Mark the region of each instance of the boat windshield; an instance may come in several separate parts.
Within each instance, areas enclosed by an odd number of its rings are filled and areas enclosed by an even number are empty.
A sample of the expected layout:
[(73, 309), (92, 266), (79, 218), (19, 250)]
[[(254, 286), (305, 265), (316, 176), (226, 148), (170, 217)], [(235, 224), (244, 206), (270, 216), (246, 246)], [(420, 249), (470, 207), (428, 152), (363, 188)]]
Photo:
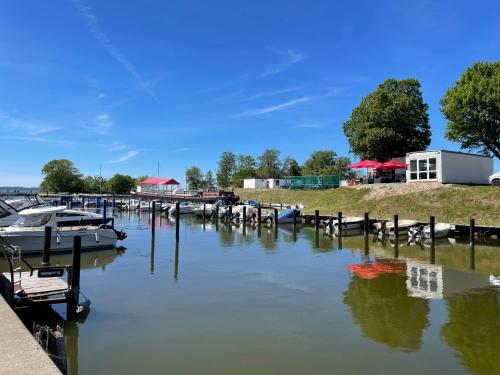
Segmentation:
[(17, 211), (21, 211), (21, 210), (37, 206), (48, 206), (49, 204), (44, 200), (40, 197), (36, 195), (4, 195), (0, 197), (5, 203), (6, 203)]
[(37, 227), (44, 226), (49, 220), (51, 216), (51, 214), (44, 213), (46, 214), (40, 214), (21, 216), (18, 219), (13, 225), (15, 226), (22, 227)]

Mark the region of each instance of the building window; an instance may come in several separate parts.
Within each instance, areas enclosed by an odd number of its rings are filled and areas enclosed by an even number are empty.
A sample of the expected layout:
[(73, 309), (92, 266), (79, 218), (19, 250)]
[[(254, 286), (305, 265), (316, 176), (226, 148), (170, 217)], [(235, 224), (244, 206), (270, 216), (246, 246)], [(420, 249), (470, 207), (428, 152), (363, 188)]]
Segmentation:
[(275, 180), (275, 185), (278, 186), (279, 186), (279, 180)]
[(437, 162), (436, 158), (424, 158), (426, 159), (410, 160), (410, 180), (433, 180), (437, 179)]

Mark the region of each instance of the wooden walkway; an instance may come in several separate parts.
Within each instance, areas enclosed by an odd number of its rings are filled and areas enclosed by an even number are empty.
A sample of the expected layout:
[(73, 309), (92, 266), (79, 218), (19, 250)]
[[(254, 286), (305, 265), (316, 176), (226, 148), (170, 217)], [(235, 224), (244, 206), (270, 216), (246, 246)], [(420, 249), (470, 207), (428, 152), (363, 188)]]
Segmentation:
[[(35, 272), (32, 276), (29, 272), (14, 272), (14, 289), (16, 293), (23, 293), (26, 297), (33, 298), (43, 297), (60, 294), (67, 292), (69, 289), (67, 282), (58, 277), (39, 278)], [(2, 275), (10, 281), (10, 273), (5, 273)]]

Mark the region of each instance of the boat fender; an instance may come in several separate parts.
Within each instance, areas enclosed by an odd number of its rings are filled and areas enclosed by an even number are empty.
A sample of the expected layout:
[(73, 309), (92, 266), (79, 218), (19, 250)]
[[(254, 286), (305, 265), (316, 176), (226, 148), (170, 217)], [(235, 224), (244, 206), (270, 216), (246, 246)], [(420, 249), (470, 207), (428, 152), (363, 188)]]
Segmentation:
[(98, 244), (99, 242), (99, 233), (97, 230), (95, 233), (95, 240)]
[(56, 241), (58, 245), (61, 243), (61, 236), (59, 230), (56, 234)]

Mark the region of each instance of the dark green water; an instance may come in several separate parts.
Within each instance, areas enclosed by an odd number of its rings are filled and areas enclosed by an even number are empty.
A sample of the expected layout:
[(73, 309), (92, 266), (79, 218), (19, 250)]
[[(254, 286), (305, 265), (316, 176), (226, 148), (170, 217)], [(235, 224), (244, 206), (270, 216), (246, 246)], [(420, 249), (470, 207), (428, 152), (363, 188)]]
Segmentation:
[[(174, 227), (164, 217), (157, 227), (153, 242), (148, 215), (138, 216), (118, 213), (116, 226), (127, 230), (128, 238), (120, 244), (127, 249), (85, 253), (81, 281), (83, 291), (92, 301), (92, 309), (84, 321), (63, 323), (68, 341), (68, 366), (71, 374), (301, 374), (500, 374), (500, 289), (492, 285), (490, 275), (500, 276), (500, 248), (497, 243), (477, 244), (473, 255), (466, 244), (438, 243), (433, 256), (429, 247), (410, 246), (402, 241), (396, 250), (391, 242), (382, 243), (370, 237), (368, 243), (361, 237), (345, 237), (340, 241), (322, 235), (316, 236), (313, 227), (298, 228), (294, 235), (291, 225), (280, 227), (277, 232), (267, 228), (218, 226), (191, 218), (182, 218), (180, 246), (176, 249)], [(53, 262), (69, 263), (68, 256), (53, 257)]]

